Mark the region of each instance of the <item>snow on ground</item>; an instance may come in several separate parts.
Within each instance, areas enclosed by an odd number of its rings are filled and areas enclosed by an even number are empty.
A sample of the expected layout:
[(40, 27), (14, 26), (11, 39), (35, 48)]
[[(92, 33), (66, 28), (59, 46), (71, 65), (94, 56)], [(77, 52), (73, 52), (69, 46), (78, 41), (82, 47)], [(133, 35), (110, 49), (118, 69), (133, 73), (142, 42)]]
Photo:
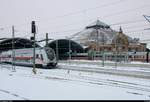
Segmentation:
[[(88, 62), (88, 63), (92, 62), (96, 62), (101, 63), (103, 61), (99, 60), (72, 60), (70, 61), (79, 62)], [(122, 63), (126, 63), (139, 64), (143, 64), (141, 65), (146, 64), (150, 65), (150, 63), (143, 62), (137, 61), (131, 61), (129, 62), (124, 62)], [(114, 61), (111, 61), (105, 60), (106, 63), (114, 63)], [(66, 61), (66, 60), (65, 59), (65, 61)], [(68, 59), (68, 61), (69, 61), (69, 60)]]
[(22, 67), (16, 67), (16, 72), (12, 72), (11, 70), (11, 66), (9, 65), (0, 65), (0, 100), (150, 100), (150, 80), (148, 79), (135, 78), (119, 76), (94, 73), (92, 72), (71, 71), (60, 69), (37, 69), (37, 73), (35, 76), (32, 72), (32, 68)]
[[(97, 68), (101, 68), (110, 69), (121, 70), (134, 71), (149, 72), (150, 72), (150, 63), (135, 62), (127, 63), (117, 63), (117, 65), (119, 66), (115, 67), (115, 62), (110, 61), (106, 61), (104, 64), (104, 67), (102, 67), (102, 61), (98, 61), (94, 60), (93, 61), (83, 60), (71, 60), (66, 61), (61, 61), (60, 60), (59, 65), (65, 65), (78, 66), (82, 67)], [(139, 67), (138, 65), (139, 63)], [(112, 65), (109, 65), (110, 64)], [(131, 66), (128, 66), (129, 65)], [(145, 65), (147, 66), (144, 66)]]

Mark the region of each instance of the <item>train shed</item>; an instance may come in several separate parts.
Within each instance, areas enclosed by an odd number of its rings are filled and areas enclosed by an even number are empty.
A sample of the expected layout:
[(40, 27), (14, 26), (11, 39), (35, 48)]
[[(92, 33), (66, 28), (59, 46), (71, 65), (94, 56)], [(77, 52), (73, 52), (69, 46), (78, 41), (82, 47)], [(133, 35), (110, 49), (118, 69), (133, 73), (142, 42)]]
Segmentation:
[(55, 40), (49, 43), (48, 46), (54, 49), (57, 54), (58, 52), (58, 57), (60, 60), (63, 59), (67, 59), (69, 56), (69, 49), (72, 56), (73, 55), (76, 53), (83, 53), (84, 52), (84, 48), (79, 44), (76, 42), (72, 40), (64, 39), (57, 39), (59, 40)]
[[(33, 46), (33, 41), (30, 40), (25, 38), (21, 38), (17, 37), (19, 38), (14, 38), (14, 49), (27, 48), (32, 48)], [(1, 39), (0, 42), (0, 52), (5, 51), (12, 49), (12, 43), (13, 39), (11, 38), (4, 38), (6, 39)], [(35, 43), (36, 47), (40, 47), (41, 46), (36, 43), (36, 45)]]

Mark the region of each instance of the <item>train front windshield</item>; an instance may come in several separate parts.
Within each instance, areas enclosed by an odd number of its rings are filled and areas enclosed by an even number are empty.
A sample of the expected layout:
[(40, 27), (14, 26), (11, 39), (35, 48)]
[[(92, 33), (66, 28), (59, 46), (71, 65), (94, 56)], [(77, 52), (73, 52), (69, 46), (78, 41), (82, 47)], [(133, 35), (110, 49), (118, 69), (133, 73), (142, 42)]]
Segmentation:
[(53, 60), (55, 58), (55, 54), (53, 49), (47, 48), (45, 48), (45, 50), (49, 60)]

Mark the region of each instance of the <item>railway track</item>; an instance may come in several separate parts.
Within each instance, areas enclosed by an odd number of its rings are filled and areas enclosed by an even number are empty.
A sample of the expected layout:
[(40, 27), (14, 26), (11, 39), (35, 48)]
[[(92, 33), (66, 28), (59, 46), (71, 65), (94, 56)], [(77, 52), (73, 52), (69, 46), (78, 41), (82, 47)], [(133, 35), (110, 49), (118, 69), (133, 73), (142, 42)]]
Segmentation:
[(83, 67), (79, 66), (74, 66), (70, 64), (71, 65), (62, 65), (58, 66), (59, 69), (74, 70), (79, 71), (92, 72), (99, 73), (110, 74), (115, 75), (126, 76), (130, 77), (143, 78), (150, 79), (150, 72), (138, 71), (131, 71), (127, 70), (115, 69), (99, 68), (93, 68), (82, 66)]
[(26, 98), (19, 95), (15, 93), (13, 93), (11, 92), (6, 90), (0, 89), (0, 92), (11, 95), (12, 96), (16, 97), (23, 100), (30, 100)]
[[(146, 85), (135, 83), (123, 81), (114, 80), (110, 79), (101, 78), (97, 78), (81, 75), (76, 75), (66, 74), (70, 77), (71, 75), (71, 77), (77, 79), (73, 81), (80, 81), (81, 78), (82, 82), (84, 79), (85, 82), (99, 85), (105, 85), (118, 87), (131, 89), (143, 91), (148, 92), (150, 92), (150, 85)], [(57, 74), (57, 75), (62, 76), (63, 76), (65, 75), (59, 74)], [(56, 75), (56, 74), (55, 72), (53, 75)], [(71, 78), (70, 80), (72, 80)]]
[[(81, 74), (76, 75), (69, 73), (68, 74), (68, 70), (72, 70), (73, 71), (72, 69), (68, 68), (60, 68), (60, 66), (58, 66), (58, 69), (46, 70), (47, 69), (38, 69), (38, 74), (36, 75), (26, 74), (22, 73), (16, 74), (18, 73), (12, 73), (11, 76), (16, 75), (14, 76), (29, 77), (41, 79), (50, 80), (60, 81), (71, 82), (69, 81), (73, 82), (77, 82), (95, 85), (102, 86), (102, 85), (116, 87), (121, 88), (130, 89), (135, 92), (132, 92), (133, 95), (134, 94), (144, 95), (140, 92), (147, 92), (149, 94), (148, 97), (150, 96), (150, 85), (146, 85), (138, 83), (135, 83), (126, 81), (114, 80), (116, 79), (112, 80), (111, 78), (97, 78), (90, 76), (88, 76), (83, 74), (79, 75)], [(18, 68), (16, 69), (19, 70), (28, 70), (24, 68), (23, 69), (19, 68)], [(63, 70), (66, 72), (64, 73), (56, 72), (59, 71), (60, 71)], [(83, 71), (80, 70), (75, 70), (79, 73)], [(6, 67), (8, 67), (7, 64)], [(84, 72), (87, 73), (84, 71), (82, 72)], [(131, 93), (131, 92), (127, 92), (130, 93)], [(53, 70), (57, 70), (55, 71)]]
[[(150, 64), (148, 63), (144, 64), (140, 64), (136, 63), (136, 64), (131, 63), (133, 64), (129, 63), (121, 63), (117, 62), (117, 66), (120, 67), (135, 67), (146, 68), (150, 68)], [(80, 63), (81, 64), (88, 64), (95, 65), (102, 66), (102, 62), (89, 61), (89, 62), (75, 61), (60, 61), (60, 63), (66, 63), (67, 64), (68, 63), (73, 64), (77, 63), (76, 64)], [(104, 65), (107, 66), (115, 66), (115, 62), (104, 62)]]

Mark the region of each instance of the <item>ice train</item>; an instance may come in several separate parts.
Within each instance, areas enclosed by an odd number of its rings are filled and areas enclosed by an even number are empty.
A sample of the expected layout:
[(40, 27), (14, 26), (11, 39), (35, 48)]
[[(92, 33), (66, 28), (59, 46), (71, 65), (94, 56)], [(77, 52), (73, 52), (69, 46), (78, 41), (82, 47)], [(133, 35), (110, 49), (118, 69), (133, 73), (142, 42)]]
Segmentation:
[[(32, 67), (33, 65), (33, 48), (24, 48), (22, 49), (14, 49), (12, 52), (12, 50), (5, 51), (1, 53), (0, 54), (0, 62), (3, 63), (7, 63), (12, 64), (12, 63), (16, 65), (25, 66)], [(35, 48), (35, 63), (36, 67), (49, 68), (55, 68), (57, 64), (57, 61), (54, 50), (48, 47), (37, 47), (39, 48)], [(11, 55), (13, 55), (13, 51), (14, 51), (14, 57)]]

